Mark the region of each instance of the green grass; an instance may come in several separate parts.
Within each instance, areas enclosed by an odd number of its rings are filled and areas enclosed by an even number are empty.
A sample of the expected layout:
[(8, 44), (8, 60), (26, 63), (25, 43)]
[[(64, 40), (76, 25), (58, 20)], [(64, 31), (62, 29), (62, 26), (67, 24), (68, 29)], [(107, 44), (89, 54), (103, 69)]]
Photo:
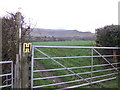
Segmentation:
[(34, 45), (39, 45), (52, 46), (95, 46), (95, 41), (63, 41), (61, 42), (33, 42)]
[[(40, 50), (42, 51), (48, 55), (52, 57), (61, 57), (78, 56), (90, 56), (91, 54), (91, 49), (57, 49), (41, 48)], [(33, 42), (34, 45), (38, 45), (51, 46), (95, 46), (95, 41), (65, 41), (63, 42)], [(81, 58), (77, 59), (59, 59), (55, 60), (57, 61), (66, 67), (75, 67), (86, 66), (90, 66), (91, 64), (91, 58)], [(53, 61), (49, 59), (45, 59), (43, 60), (37, 60), (37, 62), (42, 64), (46, 69), (49, 69), (64, 68), (62, 67)], [(117, 83), (114, 83), (117, 81), (116, 80), (110, 81), (97, 84), (91, 86), (94, 88), (94, 87), (96, 88), (97, 86), (97, 88), (101, 87), (108, 88), (113, 88), (117, 87)], [(56, 76), (69, 74), (73, 74), (66, 70), (62, 70), (60, 71), (52, 71), (53, 75)], [(38, 85), (52, 84), (53, 82), (49, 80), (38, 80), (40, 81), (35, 81), (35, 86)], [(79, 79), (74, 76), (69, 76), (71, 77), (66, 77), (60, 78), (62, 81), (63, 82), (75, 80)], [(75, 72), (75, 73), (90, 72), (91, 68), (86, 68), (84, 69), (75, 69), (71, 70)], [(109, 71), (104, 71), (106, 72), (102, 72), (94, 73), (93, 76), (100, 75), (108, 74), (112, 72)], [(35, 51), (35, 57), (37, 58), (41, 57), (45, 57), (45, 56), (41, 54), (37, 51)], [(94, 59), (94, 64), (101, 64), (99, 59), (95, 58)], [(83, 75), (79, 75), (82, 76), (84, 78), (88, 78), (92, 75), (90, 74), (85, 74)], [(42, 73), (35, 73), (34, 77), (36, 78), (40, 77), (44, 77), (39, 75)], [(82, 82), (79, 82), (75, 83), (71, 83), (68, 85), (78, 85), (84, 83)], [(97, 68), (93, 68), (93, 70), (101, 70), (105, 68), (102, 67), (95, 67)], [(61, 86), (53, 86), (50, 88), (58, 88)], [(83, 88), (87, 88), (90, 86), (83, 86), (85, 87), (81, 87)], [(108, 82), (109, 82), (110, 87), (107, 86)], [(98, 79), (94, 79), (97, 80), (101, 80), (101, 79), (101, 78)], [(107, 79), (106, 78), (105, 76), (104, 78), (102, 78), (103, 79)], [(109, 77), (110, 77), (112, 76), (108, 76), (107, 78)], [(101, 60), (103, 60), (102, 57)], [(37, 69), (36, 67), (35, 69)]]

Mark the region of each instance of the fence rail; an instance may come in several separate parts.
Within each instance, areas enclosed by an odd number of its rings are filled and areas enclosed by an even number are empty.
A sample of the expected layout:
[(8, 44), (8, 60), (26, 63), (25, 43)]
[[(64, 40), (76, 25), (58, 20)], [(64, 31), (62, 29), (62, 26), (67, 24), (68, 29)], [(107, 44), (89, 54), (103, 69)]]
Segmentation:
[(35, 45), (32, 47), (37, 48), (69, 48), (73, 49), (71, 48), (76, 49), (83, 49), (81, 48), (86, 49), (120, 49), (120, 47), (91, 47), (79, 46), (39, 46)]
[[(87, 82), (87, 83), (79, 85), (67, 87), (62, 89), (74, 88), (88, 85), (89, 85), (101, 82), (103, 82), (111, 80), (116, 79), (116, 77), (113, 77), (101, 80), (96, 81), (92, 81), (94, 79), (104, 77), (115, 75), (119, 74), (118, 73), (118, 68), (114, 65), (119, 65), (120, 63), (120, 62), (111, 63), (108, 59), (105, 58), (118, 57), (120, 57), (120, 55), (102, 55), (97, 49), (118, 50), (120, 49), (120, 47), (87, 47), (71, 46), (38, 46), (34, 45), (32, 49), (32, 54), (31, 71), (31, 88), (36, 88), (52, 86), (58, 85), (71, 83), (83, 81)], [(61, 48), (72, 49), (91, 49), (91, 56), (80, 56), (64, 57), (52, 57), (46, 54), (45, 52), (41, 51), (41, 48), (56, 48), (63, 49)], [(68, 68), (62, 64), (57, 61), (56, 59), (73, 59), (76, 58), (91, 58), (91, 65), (89, 66), (74, 67), (70, 67)], [(65, 77), (69, 77), (70, 76), (76, 76), (81, 79), (77, 80), (69, 81), (66, 82), (56, 83), (46, 85), (34, 86), (34, 81), (38, 80), (42, 80), (49, 79)], [(49, 60), (47, 59), (54, 61), (54, 62), (62, 67), (64, 68), (47, 69), (41, 70), (34, 70), (35, 65), (34, 64), (35, 60)], [(51, 76), (39, 78), (35, 78), (34, 75), (34, 73), (45, 72), (55, 71), (59, 71), (62, 70), (66, 70), (72, 73), (70, 74), (63, 75), (57, 76)], [(102, 58), (105, 62), (106, 60), (107, 64), (98, 64), (94, 65), (93, 63), (94, 58)], [(86, 68), (91, 68), (90, 72), (75, 73), (73, 70), (74, 69), (83, 69)], [(97, 76), (93, 76), (93, 73), (104, 72), (106, 71), (116, 71), (115, 73), (111, 73), (103, 75)], [(109, 69), (97, 70), (94, 71), (93, 68), (98, 67), (102, 67), (104, 66), (112, 66)], [(46, 57), (35, 57), (35, 51), (37, 51), (41, 54), (45, 56)], [(91, 77), (89, 78), (84, 78), (81, 76), (79, 75), (83, 75), (85, 74), (91, 74)], [(94, 55), (94, 52), (98, 54), (99, 55)], [(91, 81), (90, 83), (88, 80), (92, 80)]]
[[(100, 64), (102, 65), (98, 65), (88, 66), (76, 67), (67, 68), (68, 69), (78, 69), (87, 68), (94, 67), (105, 66), (109, 66), (111, 64)], [(39, 72), (52, 71), (62, 70), (66, 70), (66, 68), (57, 68), (59, 69), (53, 69), (41, 70), (35, 70), (32, 72)], [(120, 64), (120, 62), (118, 63), (111, 63), (114, 65)]]

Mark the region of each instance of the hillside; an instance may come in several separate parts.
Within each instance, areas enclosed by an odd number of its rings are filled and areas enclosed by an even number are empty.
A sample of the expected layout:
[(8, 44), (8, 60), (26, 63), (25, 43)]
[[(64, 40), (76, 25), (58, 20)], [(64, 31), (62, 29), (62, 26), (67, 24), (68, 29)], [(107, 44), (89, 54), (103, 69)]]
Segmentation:
[(33, 30), (31, 34), (31, 36), (36, 37), (53, 37), (57, 38), (68, 39), (72, 40), (72, 39), (76, 40), (83, 39), (88, 39), (92, 40), (96, 38), (95, 37), (94, 33), (88, 32), (82, 32), (75, 30), (68, 30), (60, 29), (56, 30), (50, 29), (42, 29), (37, 28), (33, 29)]

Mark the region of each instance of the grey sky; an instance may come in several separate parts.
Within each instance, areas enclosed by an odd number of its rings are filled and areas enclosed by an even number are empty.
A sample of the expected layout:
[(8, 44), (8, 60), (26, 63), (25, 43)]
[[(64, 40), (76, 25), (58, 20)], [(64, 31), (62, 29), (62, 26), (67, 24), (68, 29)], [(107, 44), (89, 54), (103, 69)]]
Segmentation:
[(36, 25), (36, 27), (42, 28), (57, 29), (76, 29), (80, 31), (89, 31), (94, 32), (95, 28), (97, 28), (102, 27), (106, 25), (117, 24), (118, 22), (118, 1), (120, 0), (2, 0), (0, 4), (0, 16), (2, 16), (6, 14), (6, 11), (10, 12), (14, 12), (18, 11), (19, 6), (21, 9), (21, 11), (26, 18), (27, 22), (28, 21), (30, 20), (33, 26)]

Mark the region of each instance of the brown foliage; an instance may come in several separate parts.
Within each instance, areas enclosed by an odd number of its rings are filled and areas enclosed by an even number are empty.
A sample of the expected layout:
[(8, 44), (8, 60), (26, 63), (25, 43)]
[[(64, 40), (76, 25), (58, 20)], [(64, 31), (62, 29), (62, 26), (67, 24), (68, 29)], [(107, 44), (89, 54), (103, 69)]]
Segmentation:
[[(15, 61), (16, 59), (16, 52), (17, 54), (16, 50), (17, 52), (16, 44), (18, 43), (17, 40), (17, 34), (18, 36), (17, 32), (18, 34), (17, 30), (16, 15), (17, 14), (9, 13), (9, 16), (3, 17), (2, 20), (2, 47), (3, 45), (2, 50), (3, 48), (2, 52), (2, 56), (3, 60), (7, 60), (5, 61), (10, 60), (11, 60)], [(25, 42), (29, 41), (27, 39), (29, 35), (30, 31), (30, 27), (29, 26), (26, 30), (25, 25), (24, 18), (25, 17), (21, 16), (22, 20), (21, 23), (22, 37), (21, 41), (22, 43)], [(19, 13), (18, 11), (17, 13)]]

